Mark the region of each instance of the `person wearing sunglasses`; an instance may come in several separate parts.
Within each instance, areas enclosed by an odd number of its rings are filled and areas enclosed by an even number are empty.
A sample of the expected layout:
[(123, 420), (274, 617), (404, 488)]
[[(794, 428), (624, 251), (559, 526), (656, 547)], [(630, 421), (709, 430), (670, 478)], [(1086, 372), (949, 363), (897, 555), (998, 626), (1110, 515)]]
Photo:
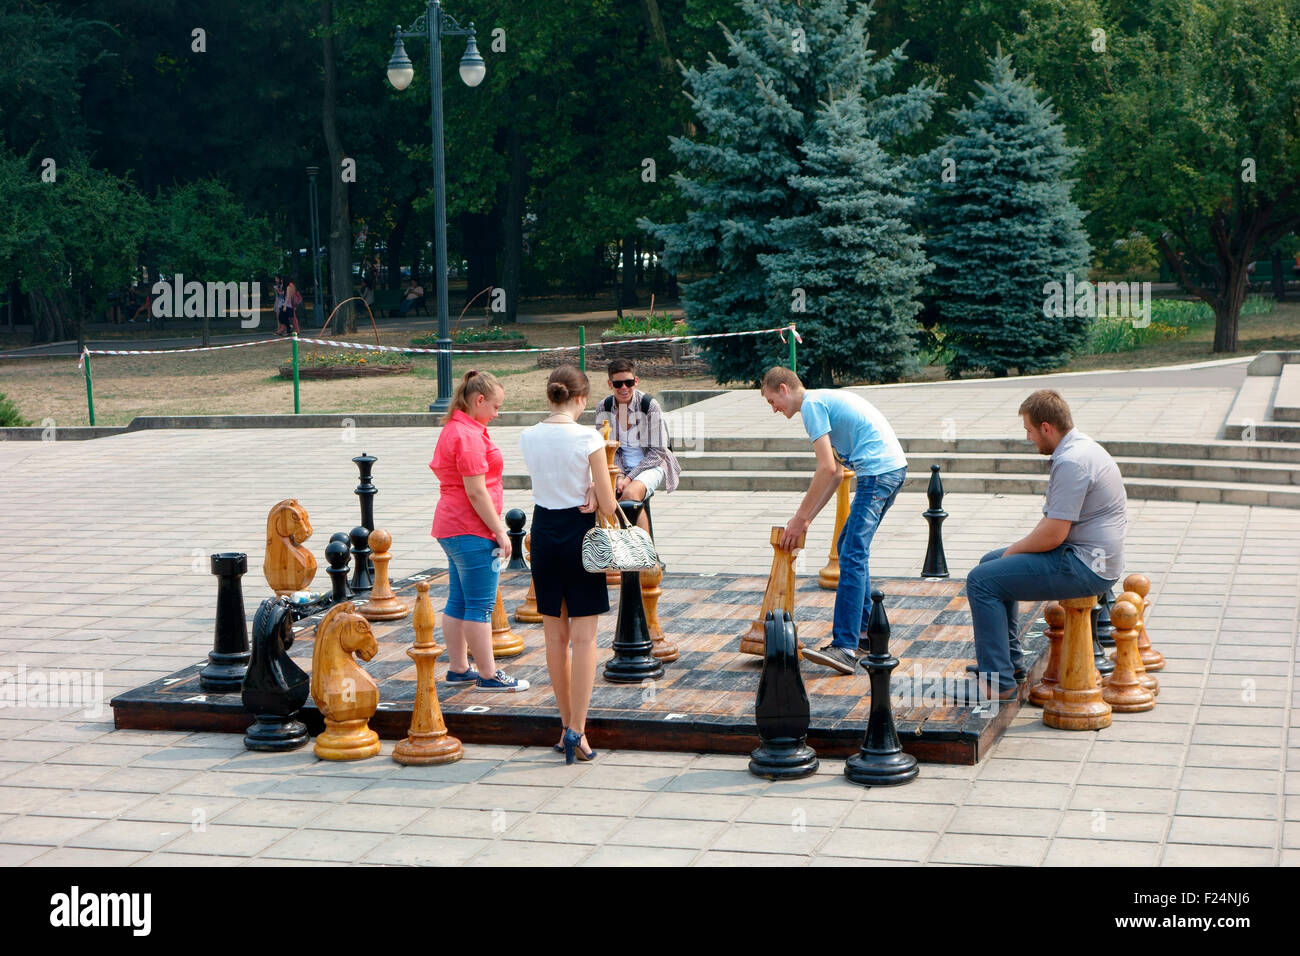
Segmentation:
[[(681, 468), (670, 448), (670, 438), (660, 404), (636, 387), (639, 383), (635, 363), (628, 359), (613, 359), (608, 366), (608, 384), (612, 393), (603, 400), (595, 415), (595, 427), (599, 430), (604, 422), (610, 422), (610, 437), (620, 443), (614, 459), (619, 471), (615, 486), (616, 495), (621, 500), (643, 500), (649, 494), (662, 489), (670, 493), (677, 487)], [(649, 531), (648, 517), (644, 509), (638, 519), (639, 526)]]

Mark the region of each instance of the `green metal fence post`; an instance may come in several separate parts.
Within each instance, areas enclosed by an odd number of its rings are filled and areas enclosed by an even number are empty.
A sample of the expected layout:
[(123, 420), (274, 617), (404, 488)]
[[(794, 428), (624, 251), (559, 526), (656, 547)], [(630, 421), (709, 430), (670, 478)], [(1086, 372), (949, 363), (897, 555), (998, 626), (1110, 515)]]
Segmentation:
[(581, 371), (586, 372), (586, 360), (585, 337), (585, 326), (579, 326), (578, 332), (579, 334), (579, 363)]
[(294, 415), (300, 414), (299, 366), (299, 346), (297, 332), (292, 335), (292, 355), (293, 377), (294, 403)]
[(88, 351), (83, 354), (84, 368), (88, 409), (89, 425), (94, 427), (95, 423), (95, 415), (93, 401), (93, 395), (90, 356)]
[(793, 371), (797, 371), (796, 366), (796, 351), (795, 324), (792, 320), (789, 329), (790, 334), (789, 341), (789, 368)]

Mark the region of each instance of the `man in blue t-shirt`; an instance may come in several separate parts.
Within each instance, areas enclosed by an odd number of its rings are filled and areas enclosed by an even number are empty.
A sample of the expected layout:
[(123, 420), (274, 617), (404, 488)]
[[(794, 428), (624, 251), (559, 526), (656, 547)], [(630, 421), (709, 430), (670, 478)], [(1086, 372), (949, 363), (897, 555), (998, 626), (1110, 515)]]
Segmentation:
[(773, 410), (789, 419), (799, 413), (817, 456), (817, 468), (808, 492), (784, 532), (779, 546), (790, 551), (820, 511), (835, 494), (841, 481), (841, 468), (836, 456), (857, 475), (857, 487), (846, 523), (838, 539), (840, 574), (834, 606), (832, 640), (820, 649), (803, 648), (804, 658), (849, 675), (856, 669), (860, 634), (866, 628), (870, 607), (869, 548), (878, 524), (897, 496), (906, 476), (906, 459), (894, 431), (880, 411), (857, 394), (843, 390), (805, 390), (798, 376), (790, 369), (775, 366), (765, 373), (760, 392)]

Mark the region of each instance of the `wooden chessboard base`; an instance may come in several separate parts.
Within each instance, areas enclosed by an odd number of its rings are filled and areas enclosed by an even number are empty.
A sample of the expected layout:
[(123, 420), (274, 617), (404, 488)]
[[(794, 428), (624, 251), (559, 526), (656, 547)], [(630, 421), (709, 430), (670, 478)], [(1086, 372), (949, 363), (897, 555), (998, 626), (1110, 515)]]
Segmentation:
[[(587, 730), (596, 748), (749, 754), (758, 744), (753, 712), (762, 659), (740, 653), (740, 640), (762, 600), (767, 578), (760, 575), (666, 574), (658, 617), (667, 637), (679, 648), (679, 660), (666, 665), (664, 678), (647, 684), (611, 684), (597, 676)], [(1019, 701), (981, 708), (948, 704), (927, 695), (939, 680), (958, 681), (974, 656), (963, 581), (873, 578), (873, 586), (884, 590), (892, 628), (891, 651), (901, 660), (892, 681), (895, 719), (904, 750), (924, 762), (974, 764), (985, 755), (1019, 710)], [(547, 677), (541, 624), (517, 626), (526, 651), (507, 665), (509, 674), (531, 681), (528, 692), (484, 693), (439, 681), (437, 688), (448, 733), (466, 744), (505, 744), (550, 747), (559, 737), (560, 723)], [(199, 688), (199, 663), (113, 699), (114, 722), (118, 728), (244, 733), (252, 722), (237, 693), (210, 693)], [(803, 672), (813, 714), (808, 742), (821, 758), (843, 758), (858, 752), (871, 703), (866, 670), (845, 677), (805, 661)], [(405, 653), (415, 637), (410, 618), (372, 625), (381, 650), (365, 667), (380, 685), (380, 705), (369, 726), (383, 739), (400, 740), (408, 735), (416, 685), (414, 665)], [(835, 593), (820, 589), (815, 574), (798, 579), (794, 616), (802, 645), (824, 642), (829, 632)], [(1042, 606), (1023, 604), (1022, 631), (1029, 676), (1025, 691), (1040, 678), (1046, 666), (1046, 640), (1034, 624)], [(415, 581), (428, 579), (439, 622), (446, 592), (446, 572), (433, 570), (392, 584), (399, 596), (413, 598)], [(292, 658), (309, 668), (316, 617), (296, 623)], [(502, 592), (508, 610), (524, 602), (529, 580), (526, 571), (503, 575)], [(613, 636), (618, 591), (611, 589), (612, 612), (602, 617), (599, 640), (606, 653)], [(310, 700), (298, 717), (314, 736), (324, 730), (321, 716)], [(447, 669), (444, 654), (437, 665), (440, 678)]]

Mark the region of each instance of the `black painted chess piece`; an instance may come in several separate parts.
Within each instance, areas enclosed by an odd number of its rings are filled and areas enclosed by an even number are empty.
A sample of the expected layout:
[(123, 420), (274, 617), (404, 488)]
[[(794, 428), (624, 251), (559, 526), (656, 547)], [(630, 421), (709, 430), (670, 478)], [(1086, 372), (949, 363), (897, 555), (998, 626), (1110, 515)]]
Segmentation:
[(1112, 673), (1115, 668), (1115, 662), (1107, 657), (1100, 641), (1100, 614), (1102, 607), (1099, 599), (1095, 599), (1090, 615), (1090, 623), (1094, 652), (1094, 664), (1097, 670), (1103, 677)]
[(1097, 632), (1098, 640), (1103, 647), (1115, 648), (1115, 644), (1113, 636), (1113, 624), (1111, 618), (1111, 612), (1115, 599), (1113, 591), (1109, 588), (1099, 596), (1101, 608), (1098, 620), (1098, 628)]
[(236, 692), (240, 687), (250, 658), (246, 618), (243, 603), (241, 576), (247, 572), (247, 554), (233, 553), (210, 554), (210, 572), (218, 577), (218, 591), (214, 630), (214, 645), (208, 656), (208, 663), (199, 670), (200, 684), (202, 690), (216, 692)]
[(347, 542), (332, 538), (324, 552), (326, 561), (329, 565), (327, 572), (330, 578), (332, 591), (328, 601), (332, 605), (348, 600), (352, 597), (348, 584), (350, 552)]
[(244, 737), (245, 747), (255, 751), (288, 751), (305, 745), (310, 739), (305, 724), (293, 718), (303, 706), (310, 691), (310, 677), (286, 654), (293, 642), (291, 609), (284, 598), (269, 598), (261, 603), (254, 617), (254, 634), (252, 655), (243, 684), (241, 698), (245, 708), (256, 718)]
[(918, 773), (917, 758), (903, 752), (894, 721), (890, 696), (890, 673), (900, 662), (889, 654), (890, 626), (883, 606), (884, 594), (879, 591), (871, 591), (872, 605), (867, 630), (871, 652), (863, 660), (870, 675), (871, 699), (867, 730), (859, 753), (848, 758), (845, 767), (845, 777), (856, 783), (872, 786), (903, 784), (914, 779)]
[(755, 716), (761, 745), (752, 752), (748, 768), (755, 775), (770, 779), (798, 779), (814, 773), (820, 765), (815, 751), (805, 743), (810, 723), (810, 704), (800, 672), (796, 626), (783, 607), (766, 614), (764, 625), (765, 647), (764, 665), (756, 697)]
[(511, 544), (510, 558), (505, 570), (515, 571), (529, 569), (523, 557), (523, 542), (525, 535), (526, 514), (523, 510), (515, 508), (507, 511), (504, 517), (508, 530), (508, 534)]
[(370, 530), (363, 526), (358, 526), (350, 532), (354, 562), (352, 579), (350, 585), (352, 592), (370, 592), (373, 588), (374, 578), (370, 562), (371, 550), (368, 542)]
[[(354, 493), (358, 495), (360, 503), (361, 523), (369, 532), (375, 530), (374, 515), (374, 498), (377, 493), (377, 488), (372, 481), (372, 468), (377, 459), (364, 453), (352, 460), (358, 467), (360, 475), (360, 483)], [(367, 550), (367, 571), (372, 583), (375, 575), (373, 560)]]
[[(621, 572), (619, 608), (613, 644), (614, 656), (606, 663), (603, 673), (606, 680), (615, 683), (638, 683), (647, 679), (658, 680), (664, 675), (663, 663), (652, 656), (653, 642), (646, 616), (642, 595), (640, 570)], [(619, 503), (632, 527), (634, 526), (644, 503), (635, 501), (623, 501)]]
[(942, 536), (942, 523), (948, 515), (942, 508), (944, 493), (938, 465), (931, 465), (931, 475), (927, 491), (929, 507), (923, 514), (929, 524), (929, 535), (927, 549), (921, 574), (922, 578), (944, 578), (949, 576)]

